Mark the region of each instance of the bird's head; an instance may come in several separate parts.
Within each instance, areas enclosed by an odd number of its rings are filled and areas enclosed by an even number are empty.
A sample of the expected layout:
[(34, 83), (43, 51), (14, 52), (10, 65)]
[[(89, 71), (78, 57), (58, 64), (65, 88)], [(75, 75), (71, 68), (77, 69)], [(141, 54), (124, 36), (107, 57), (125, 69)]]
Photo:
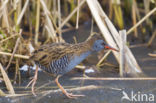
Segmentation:
[(94, 34), (89, 40), (92, 45), (92, 50), (95, 51), (99, 51), (104, 49), (108, 49), (116, 51), (118, 51), (118, 50), (112, 47), (105, 42), (100, 35), (96, 34)]

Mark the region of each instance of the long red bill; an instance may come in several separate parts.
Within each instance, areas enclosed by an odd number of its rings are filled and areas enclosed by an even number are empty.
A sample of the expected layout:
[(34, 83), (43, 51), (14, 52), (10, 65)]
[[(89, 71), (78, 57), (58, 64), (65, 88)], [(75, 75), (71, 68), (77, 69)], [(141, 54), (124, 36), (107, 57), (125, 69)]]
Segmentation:
[(106, 45), (105, 44), (105, 48), (108, 49), (113, 50), (118, 52), (120, 51), (110, 46)]

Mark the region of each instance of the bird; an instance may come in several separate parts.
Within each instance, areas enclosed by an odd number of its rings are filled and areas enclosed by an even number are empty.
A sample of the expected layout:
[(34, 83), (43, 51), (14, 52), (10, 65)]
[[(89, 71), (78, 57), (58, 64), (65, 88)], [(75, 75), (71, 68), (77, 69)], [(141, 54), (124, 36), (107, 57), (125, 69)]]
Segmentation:
[(83, 42), (75, 44), (65, 43), (54, 43), (41, 45), (40, 47), (35, 50), (34, 51), (31, 56), (30, 59), (34, 61), (37, 66), (33, 80), (29, 82), (28, 86), (29, 85), (32, 83), (32, 92), (35, 96), (36, 95), (34, 91), (34, 86), (36, 82), (37, 78), (38, 67), (42, 69), (45, 72), (53, 75), (56, 77), (55, 81), (58, 87), (60, 88), (64, 95), (65, 95), (69, 98), (75, 98), (81, 96), (85, 96), (83, 95), (75, 95), (71, 93), (68, 93), (59, 82), (59, 78), (63, 75), (71, 71), (74, 67), (80, 63), (90, 55), (94, 53), (98, 52), (104, 49), (108, 49), (116, 51), (119, 51), (109, 45), (103, 40), (102, 36), (98, 34), (95, 34), (90, 37), (90, 38)]

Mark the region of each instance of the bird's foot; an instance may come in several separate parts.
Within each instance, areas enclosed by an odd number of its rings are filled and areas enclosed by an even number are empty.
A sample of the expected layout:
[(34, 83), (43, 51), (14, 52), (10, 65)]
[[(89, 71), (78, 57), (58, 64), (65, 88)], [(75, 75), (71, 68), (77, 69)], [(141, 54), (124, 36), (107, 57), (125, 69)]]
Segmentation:
[(56, 83), (63, 93), (65, 95), (69, 98), (73, 98), (82, 97), (86, 95), (73, 95), (72, 93), (68, 93), (59, 82), (58, 80), (60, 76), (61, 75), (58, 75), (55, 80)]
[(37, 79), (38, 73), (38, 67), (37, 65), (35, 72), (35, 74), (33, 78), (28, 84), (26, 87), (26, 88), (29, 87), (30, 84), (32, 84), (31, 91), (32, 89), (32, 93), (35, 97), (36, 95), (34, 89)]
[(86, 95), (75, 95), (71, 93), (66, 92), (65, 95), (69, 98), (75, 98), (80, 97), (84, 97)]
[(27, 85), (25, 88), (27, 88), (33, 83), (34, 79), (34, 77)]
[(26, 87), (27, 89), (32, 83), (32, 89), (31, 87), (32, 91), (32, 93), (35, 97), (36, 95), (34, 89), (34, 87), (36, 83), (37, 78), (33, 78), (28, 84)]

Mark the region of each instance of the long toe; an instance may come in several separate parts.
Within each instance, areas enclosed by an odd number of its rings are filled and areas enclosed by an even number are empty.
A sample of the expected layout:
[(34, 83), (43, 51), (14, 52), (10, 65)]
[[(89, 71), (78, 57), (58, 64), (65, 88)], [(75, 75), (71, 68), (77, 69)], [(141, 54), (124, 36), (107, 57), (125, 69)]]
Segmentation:
[(33, 96), (37, 97), (35, 96), (37, 96), (33, 90), (32, 92)]
[(34, 79), (32, 79), (27, 85), (25, 88), (27, 88), (33, 83)]

